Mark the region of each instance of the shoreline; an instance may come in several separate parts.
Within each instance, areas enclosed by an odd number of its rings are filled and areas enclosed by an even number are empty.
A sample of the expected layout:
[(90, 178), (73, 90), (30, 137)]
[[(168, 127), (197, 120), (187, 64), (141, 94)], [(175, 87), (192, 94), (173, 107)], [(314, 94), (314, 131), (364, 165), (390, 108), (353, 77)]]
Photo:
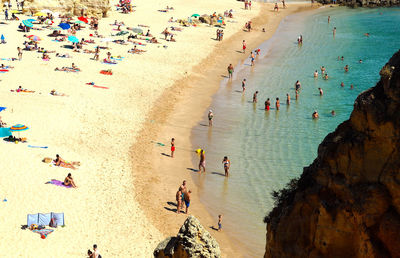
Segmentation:
[[(192, 204), (189, 210), (189, 214), (195, 215), (206, 229), (215, 237), (220, 245), (223, 256), (243, 255), (236, 243), (232, 245), (228, 235), (223, 232), (216, 232), (209, 227), (216, 225), (216, 218), (212, 218), (204, 205), (200, 202), (198, 193), (199, 187), (194, 184), (192, 168), (193, 151), (192, 140), (193, 127), (204, 119), (204, 113), (211, 104), (213, 96), (220, 86), (222, 76), (226, 74), (226, 66), (230, 63), (235, 65), (249, 57), (235, 52), (240, 49), (242, 39), (246, 40), (249, 50), (253, 49), (273, 36), (282, 20), (288, 15), (302, 11), (318, 8), (319, 4), (312, 6), (308, 3), (290, 4), (287, 8), (273, 16), (265, 15), (273, 10), (273, 4), (261, 4), (261, 9), (257, 17), (253, 19), (254, 31), (250, 33), (242, 31), (237, 32), (233, 35), (219, 44), (213, 52), (194, 67), (190, 75), (176, 82), (173, 86), (163, 93), (156, 102), (158, 106), (153, 108), (148, 114), (148, 118), (139, 134), (141, 136), (131, 148), (132, 163), (134, 167), (134, 185), (139, 189), (143, 189), (142, 193), (136, 197), (146, 216), (150, 221), (165, 237), (176, 234), (186, 217), (185, 215), (176, 215), (171, 211), (174, 207), (166, 202), (175, 202), (175, 191), (183, 180), (187, 180), (188, 188), (193, 191)], [(173, 136), (176, 140), (176, 150), (174, 159), (161, 155), (161, 153), (169, 153), (169, 141)], [(165, 147), (156, 146), (155, 141), (164, 143)], [(267, 32), (260, 32), (264, 26)], [(153, 197), (151, 203), (149, 196)], [(164, 207), (161, 212), (160, 207)]]

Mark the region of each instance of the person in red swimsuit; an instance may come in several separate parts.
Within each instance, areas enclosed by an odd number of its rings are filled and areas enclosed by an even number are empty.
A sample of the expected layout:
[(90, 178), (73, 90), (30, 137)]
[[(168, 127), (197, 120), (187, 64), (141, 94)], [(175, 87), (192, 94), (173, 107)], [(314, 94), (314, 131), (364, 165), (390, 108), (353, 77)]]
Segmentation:
[(173, 137), (171, 140), (171, 155), (172, 159), (174, 157), (175, 145), (174, 147), (175, 141), (174, 143), (175, 139)]
[(268, 111), (270, 110), (270, 99), (268, 98), (265, 102), (265, 110)]

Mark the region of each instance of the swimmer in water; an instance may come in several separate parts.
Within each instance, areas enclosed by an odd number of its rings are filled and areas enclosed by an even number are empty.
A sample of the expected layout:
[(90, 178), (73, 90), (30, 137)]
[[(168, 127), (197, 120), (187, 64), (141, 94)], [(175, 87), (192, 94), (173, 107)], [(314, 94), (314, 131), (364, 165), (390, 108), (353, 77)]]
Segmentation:
[(323, 96), (323, 90), (320, 88), (318, 88), (320, 96)]
[(242, 84), (242, 92), (244, 93), (246, 89), (246, 79), (243, 79)]
[(350, 87), (352, 90), (354, 88), (353, 84), (351, 84)]
[(256, 91), (253, 95), (253, 103), (257, 103), (257, 97), (258, 91)]
[(341, 61), (344, 61), (344, 56), (342, 56), (341, 59)]
[(316, 69), (314, 73), (314, 78), (317, 78), (318, 76), (318, 71)]
[(340, 86), (343, 87), (344, 87), (344, 83), (342, 81)]
[(345, 72), (348, 72), (349, 70), (349, 66), (347, 64), (344, 68)]
[(364, 33), (364, 36), (369, 37), (371, 35), (368, 33)]
[(359, 63), (362, 63), (362, 59), (361, 60), (360, 58)]
[(270, 110), (270, 103), (271, 105), (269, 97), (265, 102), (265, 110), (268, 111)]
[(287, 100), (286, 101), (287, 105), (290, 105), (290, 96), (287, 92), (286, 97), (287, 95)]
[(280, 101), (278, 97), (276, 99), (276, 109), (279, 110), (280, 106)]
[(336, 114), (334, 110), (332, 110), (331, 113), (332, 116), (335, 116)]
[(315, 119), (319, 118), (319, 115), (317, 111), (315, 110), (312, 115), (312, 118)]
[(328, 74), (325, 74), (324, 79), (324, 80), (328, 80), (329, 76), (328, 78)]

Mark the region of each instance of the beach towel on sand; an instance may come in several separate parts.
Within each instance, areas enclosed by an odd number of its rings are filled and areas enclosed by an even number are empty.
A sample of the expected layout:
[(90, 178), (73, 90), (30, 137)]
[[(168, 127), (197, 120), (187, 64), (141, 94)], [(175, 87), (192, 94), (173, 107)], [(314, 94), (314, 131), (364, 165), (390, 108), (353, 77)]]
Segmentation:
[(45, 239), (47, 236), (48, 235), (54, 231), (53, 229), (42, 229), (38, 230), (31, 230), (34, 232), (40, 234), (43, 239), (43, 235)]
[(46, 182), (46, 184), (52, 184), (58, 186), (67, 188), (71, 188), (73, 186), (68, 186), (64, 185), (62, 181), (54, 179), (53, 179), (50, 181)]

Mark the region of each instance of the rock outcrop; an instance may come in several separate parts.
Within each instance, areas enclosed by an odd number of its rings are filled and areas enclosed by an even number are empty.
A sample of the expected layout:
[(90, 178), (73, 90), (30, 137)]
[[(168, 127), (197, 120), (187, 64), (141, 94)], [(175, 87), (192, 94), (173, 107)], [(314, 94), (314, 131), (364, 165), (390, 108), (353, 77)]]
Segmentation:
[(335, 2), (337, 4), (352, 7), (382, 7), (399, 6), (400, 4), (400, 0), (335, 0), (337, 1), (329, 0), (317, 0), (317, 2), (324, 4), (331, 4)]
[(318, 156), (310, 166), (304, 168), (303, 173), (298, 180), (292, 180), (285, 189), (273, 193), (276, 207), (264, 218), (267, 225), (267, 240), (265, 257), (400, 257), (400, 50), (389, 61), (381, 70), (381, 79), (376, 86), (362, 93), (357, 97), (350, 119), (339, 125), (336, 130), (325, 138), (318, 148)]
[[(27, 11), (37, 12), (43, 9), (50, 9), (51, 11), (63, 13), (69, 13), (75, 15), (80, 15), (82, 10), (89, 16), (106, 17), (107, 13), (110, 9), (110, 0), (24, 0), (24, 10)], [(10, 0), (0, 0), (4, 3)], [(12, 5), (15, 5), (14, 0)]]
[(178, 235), (175, 237), (170, 237), (161, 242), (157, 247), (154, 252), (154, 257), (159, 258), (171, 258), (169, 257), (177, 258), (200, 257), (216, 257), (214, 258), (221, 257), (221, 254), (219, 246), (215, 239), (204, 228), (200, 223), (198, 219), (193, 216), (189, 216), (184, 223), (180, 229)]

